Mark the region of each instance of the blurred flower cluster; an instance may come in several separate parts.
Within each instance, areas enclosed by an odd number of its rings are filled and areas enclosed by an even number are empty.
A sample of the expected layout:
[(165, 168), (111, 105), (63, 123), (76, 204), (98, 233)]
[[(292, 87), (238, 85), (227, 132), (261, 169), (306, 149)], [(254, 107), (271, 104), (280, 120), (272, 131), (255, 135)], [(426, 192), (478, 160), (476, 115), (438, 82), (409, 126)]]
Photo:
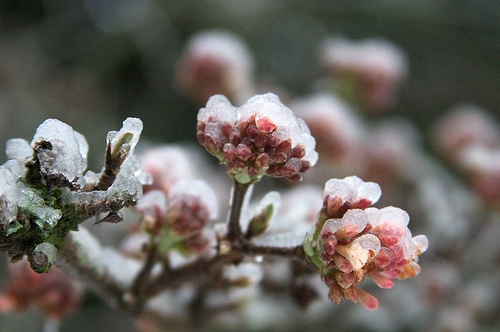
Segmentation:
[[(322, 80), (308, 96), (281, 95), (279, 86), (260, 94), (264, 84), (258, 81), (250, 48), (234, 34), (219, 30), (199, 32), (186, 45), (175, 67), (177, 88), (200, 107), (194, 134), (201, 147), (187, 144), (140, 145), (141, 120), (127, 117), (120, 130), (108, 132), (103, 169), (97, 173), (87, 170), (88, 144), (85, 137), (60, 120), (48, 119), (39, 126), (31, 143), (21, 138), (6, 142), (7, 162), (0, 167), (0, 247), (24, 272), (13, 269), (12, 278), (0, 300), (0, 310), (20, 310), (32, 303), (50, 318), (60, 320), (77, 307), (81, 289), (60, 272), (65, 269), (106, 300), (114, 309), (131, 313), (140, 331), (169, 326), (259, 330), (316, 327), (394, 331), (427, 329), (459, 331), (499, 326), (498, 254), (500, 178), (499, 165), (500, 134), (494, 121), (473, 106), (457, 109), (435, 126), (432, 146), (444, 157), (440, 161), (426, 150), (422, 134), (408, 120), (387, 115), (401, 84), (408, 75), (408, 62), (403, 51), (387, 40), (375, 39), (357, 41), (344, 38), (329, 38), (322, 43), (317, 61), (322, 70)], [(40, 274), (32, 274), (22, 256), (27, 256), (31, 268)], [(34, 279), (32, 293), (22, 289)], [(340, 304), (345, 299), (362, 305)], [(463, 179), (456, 176), (446, 167), (454, 168)], [(217, 158), (207, 159), (205, 151)], [(395, 281), (419, 276), (415, 280)]]

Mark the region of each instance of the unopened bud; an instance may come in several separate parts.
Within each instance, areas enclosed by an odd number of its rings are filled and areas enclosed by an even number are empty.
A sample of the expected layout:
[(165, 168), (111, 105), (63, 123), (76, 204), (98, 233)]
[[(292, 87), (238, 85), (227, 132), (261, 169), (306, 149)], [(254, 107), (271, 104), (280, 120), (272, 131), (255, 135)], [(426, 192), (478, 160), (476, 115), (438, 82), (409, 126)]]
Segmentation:
[(32, 255), (29, 258), (30, 265), (33, 270), (38, 273), (45, 273), (49, 271), (53, 264), (56, 258), (57, 253), (57, 249), (54, 245), (50, 243), (45, 242), (37, 245), (34, 250)]

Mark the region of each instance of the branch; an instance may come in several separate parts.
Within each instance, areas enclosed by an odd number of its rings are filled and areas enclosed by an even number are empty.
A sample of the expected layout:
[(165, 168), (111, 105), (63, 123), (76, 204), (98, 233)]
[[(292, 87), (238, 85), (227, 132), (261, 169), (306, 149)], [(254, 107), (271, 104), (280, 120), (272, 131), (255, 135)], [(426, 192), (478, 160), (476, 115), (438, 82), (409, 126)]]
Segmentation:
[(244, 184), (237, 182), (239, 181), (234, 180), (233, 184), (232, 193), (232, 198), (231, 207), (228, 224), (228, 231), (226, 237), (230, 242), (234, 242), (236, 240), (240, 240), (242, 237), (241, 224), (240, 226), (241, 211), (243, 207), (246, 194), (251, 185), (252, 184)]
[(120, 254), (114, 249), (102, 246), (98, 241), (89, 231), (81, 226), (78, 232), (70, 232), (67, 236), (63, 245), (59, 250), (56, 264), (62, 267), (82, 279), (90, 286), (95, 288), (107, 298), (110, 303), (123, 305), (123, 296), (131, 287), (141, 268), (141, 263), (134, 259), (128, 258)]

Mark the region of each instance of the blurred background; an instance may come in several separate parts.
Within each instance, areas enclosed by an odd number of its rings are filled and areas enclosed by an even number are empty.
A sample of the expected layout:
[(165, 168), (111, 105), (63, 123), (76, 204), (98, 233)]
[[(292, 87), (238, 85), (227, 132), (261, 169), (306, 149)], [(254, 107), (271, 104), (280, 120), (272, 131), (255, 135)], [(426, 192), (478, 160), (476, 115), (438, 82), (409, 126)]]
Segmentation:
[[(101, 168), (106, 134), (111, 129), (118, 130), (127, 116), (140, 117), (144, 123), (143, 137), (155, 143), (194, 141), (198, 105), (181, 91), (175, 82), (175, 68), (187, 40), (197, 32), (209, 29), (221, 29), (233, 32), (243, 39), (254, 57), (256, 80), (285, 95), (301, 97), (312, 92), (321, 73), (318, 62), (318, 48), (322, 41), (331, 36), (343, 36), (353, 39), (380, 37), (397, 44), (406, 54), (409, 65), (409, 74), (388, 114), (409, 119), (421, 131), (426, 133), (435, 119), (457, 104), (470, 103), (489, 111), (496, 120), (500, 120), (500, 2), (496, 0), (428, 0), (338, 1), (306, 0), (108, 0), (0, 0), (0, 150), (4, 150), (7, 138), (21, 137), (30, 140), (37, 126), (46, 118), (53, 117), (64, 121), (86, 137), (90, 145), (89, 168), (97, 171)], [(110, 310), (93, 295), (85, 297), (84, 309), (65, 324), (73, 331), (130, 330), (130, 319)], [(0, 316), (0, 330), (32, 331), (37, 329), (41, 318), (33, 311), (26, 316)], [(5, 162), (5, 154), (0, 154), (0, 163)], [(2, 268), (3, 280), (6, 273)]]

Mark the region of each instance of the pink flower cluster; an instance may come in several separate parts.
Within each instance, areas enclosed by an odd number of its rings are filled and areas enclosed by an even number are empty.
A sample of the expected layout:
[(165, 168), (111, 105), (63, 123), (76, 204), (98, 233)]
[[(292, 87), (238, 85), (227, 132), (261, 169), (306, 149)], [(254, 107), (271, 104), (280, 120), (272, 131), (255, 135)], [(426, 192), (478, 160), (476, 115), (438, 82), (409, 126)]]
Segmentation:
[(369, 206), (378, 200), (381, 194), (380, 187), (374, 183), (366, 183), (356, 177), (349, 177), (342, 180), (332, 179), (326, 183), (323, 197), (324, 201), (319, 220), (326, 219), (320, 230), (317, 238), (318, 260), (324, 281), (329, 288), (329, 298), (339, 304), (343, 298), (353, 302), (359, 302), (368, 309), (377, 309), (378, 301), (374, 296), (359, 288), (358, 284), (367, 278), (372, 279), (380, 288), (390, 288), (394, 285), (392, 278), (404, 279), (415, 276), (421, 271), (417, 263), (419, 255), (427, 249), (428, 239), (423, 235), (413, 237), (408, 227), (409, 217), (405, 211), (395, 207), (388, 207), (380, 209)]
[(476, 193), (487, 203), (496, 208), (500, 208), (500, 132), (498, 125), (490, 115), (478, 107), (470, 105), (462, 105), (453, 109), (438, 121), (434, 129), (435, 143), (436, 149), (445, 156), (458, 171), (464, 174)]
[(138, 203), (137, 208), (140, 213), (144, 229), (158, 239), (161, 250), (169, 250), (173, 248), (190, 251), (201, 252), (205, 250), (211, 241), (204, 232), (205, 227), (209, 222), (217, 217), (217, 200), (215, 195), (205, 182), (198, 180), (182, 180), (173, 185), (168, 195), (160, 191), (156, 190), (149, 191)]
[[(407, 76), (408, 67), (406, 57), (402, 51), (395, 45), (385, 40), (370, 39), (363, 41), (357, 42), (339, 38), (326, 40), (321, 51), (321, 62), (324, 68), (329, 71), (336, 77), (341, 79), (345, 79), (356, 84), (354, 88), (359, 94), (360, 101), (371, 110), (383, 110), (391, 104), (397, 89), (402, 80)], [(346, 89), (352, 91), (354, 89)]]
[(65, 272), (57, 267), (53, 267), (46, 273), (40, 274), (33, 271), (27, 259), (14, 263), (8, 265), (11, 273), (11, 280), (7, 285), (4, 291), (0, 296), (0, 312), (21, 311), (25, 311), (31, 304), (37, 308), (48, 317), (53, 319), (60, 320), (77, 309), (80, 303), (81, 295), (81, 290), (79, 286), (71, 280)]
[(231, 105), (228, 99), (220, 94), (210, 98), (205, 108), (200, 109), (198, 114), (197, 137), (199, 143), (226, 165), (228, 174), (241, 183), (252, 183), (259, 180), (264, 174), (274, 177), (283, 177), (291, 181), (297, 181), (301, 179), (301, 175), (316, 163), (318, 156), (315, 150), (315, 141), (304, 121), (298, 118), (272, 93), (251, 97), (245, 104), (237, 108)]
[(241, 95), (247, 95), (252, 81), (253, 61), (252, 56), (243, 41), (231, 33), (220, 31), (210, 31), (200, 33), (191, 38), (176, 67), (177, 81), (181, 88), (198, 102), (203, 105), (213, 94), (225, 94), (233, 101), (241, 99)]

